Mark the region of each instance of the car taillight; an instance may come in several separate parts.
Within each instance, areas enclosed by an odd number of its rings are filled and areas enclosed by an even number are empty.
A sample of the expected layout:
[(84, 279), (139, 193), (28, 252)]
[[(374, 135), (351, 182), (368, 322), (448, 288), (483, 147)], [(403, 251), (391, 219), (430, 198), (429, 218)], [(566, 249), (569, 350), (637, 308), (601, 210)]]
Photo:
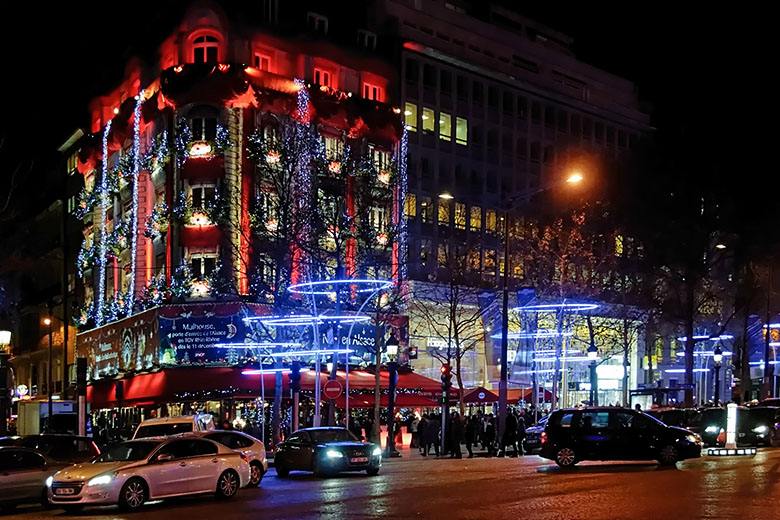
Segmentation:
[(542, 432), (541, 435), (541, 443), (543, 444), (547, 442), (547, 436), (546, 432)]
[(239, 453), (241, 458), (246, 462), (248, 463), (249, 461), (249, 457), (244, 453)]

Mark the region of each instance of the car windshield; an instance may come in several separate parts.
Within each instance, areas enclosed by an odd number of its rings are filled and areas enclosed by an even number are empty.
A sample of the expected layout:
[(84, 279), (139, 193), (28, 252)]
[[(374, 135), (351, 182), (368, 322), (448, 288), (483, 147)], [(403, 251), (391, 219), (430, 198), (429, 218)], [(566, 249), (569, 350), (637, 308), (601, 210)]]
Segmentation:
[(768, 424), (774, 422), (776, 408), (752, 408), (747, 410), (746, 414), (746, 420), (749, 425)]
[(709, 409), (705, 410), (700, 414), (696, 416), (692, 422), (692, 424), (696, 425), (700, 424), (706, 426), (714, 425), (719, 424), (725, 420), (725, 414), (723, 409), (716, 408), (714, 409)]
[(160, 442), (124, 442), (109, 449), (93, 460), (93, 462), (98, 463), (103, 462), (136, 461), (144, 459), (148, 456), (150, 452), (158, 446)]
[(163, 423), (161, 424), (154, 424), (139, 427), (135, 435), (135, 438), (161, 437), (185, 433), (193, 431), (193, 423)]
[(347, 430), (335, 429), (331, 430), (313, 430), (309, 431), (314, 443), (319, 444), (338, 442), (342, 442), (359, 441), (356, 437)]
[(640, 413), (641, 415), (651, 420), (653, 424), (664, 426), (665, 426), (665, 424), (654, 416), (647, 413), (641, 412)]

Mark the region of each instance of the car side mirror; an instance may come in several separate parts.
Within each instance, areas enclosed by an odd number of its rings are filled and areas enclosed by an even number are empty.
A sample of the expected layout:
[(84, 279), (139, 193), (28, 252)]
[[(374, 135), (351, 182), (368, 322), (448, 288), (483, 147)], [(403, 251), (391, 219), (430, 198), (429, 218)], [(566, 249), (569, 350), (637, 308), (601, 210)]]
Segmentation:
[(162, 453), (164, 454), (159, 454), (155, 459), (156, 462), (164, 462), (173, 460), (174, 456), (170, 454), (166, 454)]

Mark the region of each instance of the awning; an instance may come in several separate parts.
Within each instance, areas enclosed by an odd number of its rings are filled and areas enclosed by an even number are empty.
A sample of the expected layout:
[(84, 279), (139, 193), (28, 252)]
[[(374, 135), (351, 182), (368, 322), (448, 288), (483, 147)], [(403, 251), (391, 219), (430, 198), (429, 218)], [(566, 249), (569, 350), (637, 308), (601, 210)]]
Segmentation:
[(466, 404), (487, 404), (496, 402), (500, 399), (497, 395), (483, 387), (477, 387), (477, 388), (465, 391), (463, 401)]
[[(515, 403), (520, 400), (531, 401), (532, 399), (532, 388), (522, 388), (520, 389), (507, 389), (507, 400), (510, 404)], [(550, 402), (552, 398), (552, 393), (548, 390), (544, 390), (544, 402)]]
[[(395, 404), (394, 408), (431, 408), (439, 406), (437, 402), (420, 395), (412, 394), (396, 394)], [(350, 395), (349, 403), (350, 409), (359, 408), (373, 408), (375, 402), (375, 398), (374, 394), (360, 394), (358, 395)], [(389, 396), (386, 394), (381, 394), (380, 399), (380, 407), (386, 408), (389, 403)], [(345, 397), (343, 394), (336, 402), (336, 406), (340, 408), (345, 408)]]

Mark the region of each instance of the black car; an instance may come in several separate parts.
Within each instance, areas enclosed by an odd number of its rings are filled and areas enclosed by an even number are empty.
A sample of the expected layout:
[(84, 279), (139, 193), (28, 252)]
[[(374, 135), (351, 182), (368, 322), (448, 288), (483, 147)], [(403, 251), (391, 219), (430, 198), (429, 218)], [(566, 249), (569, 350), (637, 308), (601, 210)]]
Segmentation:
[(65, 434), (38, 434), (36, 435), (4, 437), (0, 438), (0, 446), (20, 446), (37, 450), (53, 460), (71, 463), (87, 462), (100, 454), (100, 450), (91, 438)]
[(286, 440), (278, 445), (274, 460), (277, 475), (284, 478), (292, 470), (312, 471), (319, 476), (327, 476), (346, 471), (365, 471), (370, 475), (378, 475), (382, 458), (381, 448), (375, 444), (361, 441), (345, 428), (327, 427), (301, 429), (295, 432)]
[(656, 460), (665, 465), (672, 465), (681, 460), (700, 457), (702, 442), (700, 437), (685, 429), (669, 426), (643, 413), (630, 409), (618, 408), (594, 407), (588, 408), (556, 410), (551, 414), (542, 437), (541, 456), (554, 461), (561, 467), (569, 467), (583, 460)]
[(524, 446), (524, 451), (527, 453), (536, 453), (542, 448), (542, 434), (544, 431), (549, 416), (543, 416), (535, 425), (531, 426), (526, 429), (526, 435), (523, 441)]
[(671, 408), (665, 409), (652, 409), (644, 412), (669, 426), (674, 426), (683, 428), (687, 428), (688, 425), (698, 413), (695, 409)]
[[(767, 406), (748, 407), (745, 411), (738, 412), (737, 419), (737, 443), (741, 445), (760, 446), (776, 446), (780, 445), (780, 434), (778, 430), (780, 427), (780, 408)], [(743, 414), (740, 418), (740, 413)]]

